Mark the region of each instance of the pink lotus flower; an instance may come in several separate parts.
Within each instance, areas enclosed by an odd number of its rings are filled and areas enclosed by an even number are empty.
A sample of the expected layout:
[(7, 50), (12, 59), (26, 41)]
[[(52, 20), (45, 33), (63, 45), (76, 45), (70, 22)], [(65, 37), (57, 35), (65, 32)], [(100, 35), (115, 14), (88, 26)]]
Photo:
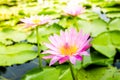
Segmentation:
[(81, 61), (82, 59), (82, 55), (88, 55), (90, 54), (86, 51), (91, 45), (88, 43), (92, 40), (90, 38), (89, 40), (89, 35), (87, 34), (83, 34), (83, 33), (81, 30), (79, 33), (74, 29), (72, 28), (67, 31), (67, 29), (65, 32), (61, 31), (60, 34), (60, 36), (56, 35), (56, 34), (52, 36), (49, 37), (49, 42), (50, 40), (51, 44), (45, 43), (45, 45), (50, 49), (45, 51), (45, 52), (42, 53), (44, 54), (48, 54), (46, 53), (52, 54), (48, 56), (44, 56), (43, 59), (49, 59), (51, 58), (50, 64), (48, 65), (52, 65), (56, 62), (59, 61), (59, 64), (66, 62), (68, 60), (70, 60), (71, 63), (74, 64), (76, 63), (76, 59), (77, 60)]
[(35, 27), (41, 25), (43, 25), (51, 21), (51, 17), (42, 15), (40, 16), (39, 16), (35, 15), (37, 16), (32, 16), (29, 18), (22, 19), (20, 20), (26, 24), (25, 27)]
[(69, 15), (74, 16), (78, 16), (80, 14), (84, 13), (85, 9), (84, 7), (80, 6), (77, 4), (73, 5), (69, 4), (62, 10), (65, 10), (63, 11)]

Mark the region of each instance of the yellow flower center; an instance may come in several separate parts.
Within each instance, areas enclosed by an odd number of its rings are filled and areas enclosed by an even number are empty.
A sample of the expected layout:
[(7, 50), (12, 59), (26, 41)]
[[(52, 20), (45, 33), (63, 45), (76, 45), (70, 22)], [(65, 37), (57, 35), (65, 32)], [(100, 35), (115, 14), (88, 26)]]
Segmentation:
[(65, 45), (60, 48), (61, 55), (62, 54), (68, 56), (68, 55), (72, 55), (76, 53), (78, 48), (74, 45), (73, 46), (69, 46), (67, 42)]
[(40, 23), (40, 19), (33, 19), (32, 22), (36, 24), (39, 24)]

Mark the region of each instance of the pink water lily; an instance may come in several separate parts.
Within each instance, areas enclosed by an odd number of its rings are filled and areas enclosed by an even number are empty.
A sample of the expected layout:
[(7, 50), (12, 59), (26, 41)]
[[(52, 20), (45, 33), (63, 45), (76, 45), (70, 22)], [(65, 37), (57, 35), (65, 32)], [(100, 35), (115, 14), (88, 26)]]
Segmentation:
[(91, 46), (89, 42), (92, 40), (89, 38), (89, 34), (83, 34), (83, 32), (82, 31), (78, 32), (73, 28), (70, 29), (65, 31), (66, 32), (62, 31), (60, 32), (60, 36), (59, 36), (55, 34), (54, 35), (49, 37), (49, 40), (51, 43), (52, 44), (46, 43), (45, 44), (49, 49), (42, 53), (45, 54), (49, 53), (51, 55), (42, 57), (45, 59), (51, 59), (50, 64), (48, 65), (52, 65), (56, 62), (59, 61), (59, 64), (61, 64), (69, 60), (70, 60), (71, 63), (74, 64), (76, 63), (76, 59), (77, 60), (81, 61), (82, 59), (82, 55), (89, 55), (89, 54), (86, 50)]
[(69, 4), (62, 10), (67, 14), (73, 16), (78, 16), (80, 14), (84, 13), (85, 9), (85, 8), (77, 4), (73, 5)]
[(44, 15), (39, 16), (35, 15), (37, 16), (32, 16), (29, 18), (21, 19), (21, 21), (25, 23), (25, 27), (35, 27), (41, 25), (43, 25), (51, 21), (51, 17), (47, 15), (46, 16)]

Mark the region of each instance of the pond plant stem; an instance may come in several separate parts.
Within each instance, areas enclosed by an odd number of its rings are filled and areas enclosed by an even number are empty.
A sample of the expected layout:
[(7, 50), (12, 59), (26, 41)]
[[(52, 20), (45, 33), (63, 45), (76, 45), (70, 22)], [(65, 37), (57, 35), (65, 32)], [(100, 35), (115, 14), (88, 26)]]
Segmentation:
[(74, 25), (76, 27), (77, 31), (79, 31), (79, 27), (77, 17), (73, 17)]
[(40, 46), (39, 39), (39, 35), (38, 28), (40, 27), (36, 26), (36, 36), (38, 49), (38, 57), (39, 63), (39, 67), (41, 71), (43, 70), (42, 65), (42, 60), (40, 52)]
[(70, 69), (73, 80), (76, 80), (75, 77), (73, 70), (72, 64), (69, 62)]

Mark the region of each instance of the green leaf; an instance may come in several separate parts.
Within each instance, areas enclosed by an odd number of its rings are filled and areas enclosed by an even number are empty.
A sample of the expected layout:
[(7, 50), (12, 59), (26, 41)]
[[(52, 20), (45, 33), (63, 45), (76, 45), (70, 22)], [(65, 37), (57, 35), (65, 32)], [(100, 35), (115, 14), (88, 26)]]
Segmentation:
[[(82, 66), (82, 65), (81, 61), (76, 61), (76, 63), (73, 67), (77, 70), (79, 70)], [(83, 60), (84, 60), (84, 59), (83, 58)]]
[(119, 70), (113, 75), (114, 79), (115, 80), (119, 80), (120, 78), (120, 70)]
[(60, 75), (59, 80), (72, 80), (72, 76), (69, 68), (68, 69), (64, 71), (64, 73)]
[(88, 10), (90, 9), (87, 10), (86, 8), (86, 12), (83, 14), (79, 15), (79, 17), (85, 20), (89, 20), (98, 19), (99, 17), (99, 15), (98, 14), (93, 12), (93, 11), (90, 10), (92, 9)]
[(108, 16), (106, 17), (115, 18), (120, 17), (120, 12), (112, 12), (105, 14)]
[(30, 71), (24, 76), (22, 80), (72, 80), (72, 78), (70, 70), (68, 67), (70, 66), (67, 65), (60, 65), (55, 68), (51, 67), (52, 68), (45, 68), (43, 69), (45, 70), (41, 71), (38, 69), (34, 69)]
[(91, 64), (92, 63), (91, 58), (91, 56), (83, 56), (83, 64), (81, 64), (85, 67)]
[(118, 72), (116, 68), (112, 67), (95, 67), (97, 68), (85, 69), (80, 69), (77, 75), (78, 79), (79, 80), (119, 80), (120, 72)]
[(93, 39), (92, 44), (95, 49), (107, 57), (111, 58), (112, 57), (115, 55), (116, 51), (115, 49), (118, 48), (116, 49), (120, 49), (120, 39), (119, 34), (120, 36), (120, 31), (108, 31), (110, 32), (106, 32), (101, 34)]
[(27, 73), (22, 80), (58, 80), (59, 76), (60, 70), (59, 70), (55, 68), (44, 68), (44, 70), (42, 71), (39, 70), (39, 68), (37, 69), (35, 69)]
[(120, 30), (120, 18), (115, 18), (117, 19), (112, 20), (109, 24), (108, 28), (111, 30)]
[(84, 32), (88, 33), (91, 33), (91, 36), (95, 37), (96, 36), (101, 33), (107, 31), (107, 22), (106, 24), (103, 20), (99, 19), (95, 19), (93, 20), (89, 21), (83, 20), (81, 20), (80, 19), (79, 24), (80, 30), (81, 28)]
[(116, 51), (115, 52), (115, 48), (112, 43), (111, 40), (110, 34), (108, 32), (104, 32), (106, 33), (103, 33), (93, 39), (92, 44), (95, 49), (104, 55), (108, 57), (109, 57), (109, 58), (114, 56)]
[(9, 27), (7, 28), (14, 27), (15, 25), (15, 28), (18, 21), (17, 19), (12, 19), (14, 20), (5, 21), (1, 21), (0, 27)]
[(60, 65), (55, 68), (61, 71), (60, 72), (59, 79), (57, 80), (72, 80), (72, 77), (71, 72), (69, 66), (70, 65)]
[(96, 5), (97, 5), (101, 7), (111, 7), (115, 5), (115, 4), (119, 4), (119, 1), (115, 0), (110, 0), (109, 2), (105, 0), (88, 0), (92, 2), (92, 6), (93, 4)]
[(74, 26), (74, 21), (75, 23), (74, 18), (69, 19), (69, 17), (65, 17), (61, 19), (58, 24), (64, 28), (68, 28)]
[[(62, 28), (56, 24), (54, 24), (48, 27), (44, 26), (43, 26), (39, 28), (39, 35), (40, 43), (47, 42), (48, 41), (48, 37), (52, 34), (56, 33), (60, 33), (59, 32)], [(36, 43), (36, 31), (35, 30), (30, 34), (32, 35), (29, 35), (27, 39), (29, 41), (27, 42)]]
[(0, 55), (0, 66), (9, 66), (15, 64), (20, 64), (24, 63), (29, 60), (31, 60), (37, 57), (37, 53), (32, 49), (36, 46), (29, 44), (17, 44), (10, 46), (0, 45), (0, 52), (1, 50)]
[(120, 31), (111, 31), (110, 33), (112, 44), (116, 46), (116, 47), (119, 46), (120, 46)]
[(103, 66), (108, 66), (112, 64), (113, 64), (113, 58), (108, 58), (105, 56), (94, 50), (95, 51), (91, 51), (90, 56), (91, 54), (91, 63), (92, 61), (91, 65), (92, 64)]
[(4, 30), (0, 32), (0, 42), (4, 43), (5, 45), (8, 40), (9, 40), (17, 42), (19, 42), (26, 39), (26, 34), (22, 32), (17, 31), (9, 29), (4, 29)]
[(120, 10), (119, 8), (115, 7), (105, 7), (107, 8), (102, 8), (102, 11), (106, 13), (109, 12), (119, 12)]

